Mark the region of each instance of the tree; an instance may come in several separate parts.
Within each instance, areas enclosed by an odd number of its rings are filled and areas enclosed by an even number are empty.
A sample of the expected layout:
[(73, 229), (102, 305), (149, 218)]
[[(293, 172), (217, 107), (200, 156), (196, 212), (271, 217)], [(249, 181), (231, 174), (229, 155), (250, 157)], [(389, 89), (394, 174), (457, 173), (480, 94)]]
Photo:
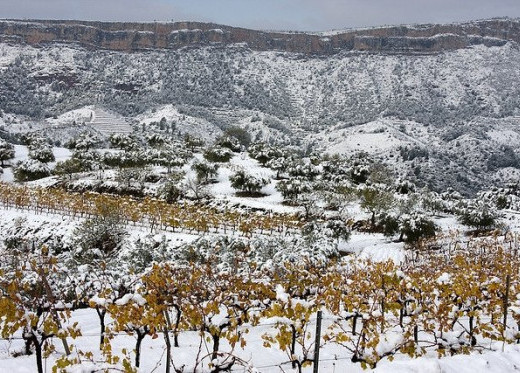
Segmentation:
[(239, 140), (233, 136), (224, 135), (216, 140), (215, 145), (224, 148), (231, 150), (233, 152), (239, 152), (242, 150), (242, 146)]
[(71, 181), (73, 174), (77, 173), (82, 172), (88, 171), (89, 169), (88, 165), (86, 165), (84, 161), (75, 158), (71, 158), (66, 160), (58, 162), (54, 168), (53, 173), (61, 177), (66, 177)]
[(233, 151), (227, 148), (219, 146), (214, 146), (212, 147), (207, 149), (204, 153), (204, 158), (211, 162), (217, 162), (222, 163), (229, 162), (229, 160), (234, 156)]
[(434, 237), (438, 229), (436, 225), (433, 221), (422, 214), (416, 212), (411, 214), (401, 217), (401, 222), (399, 228), (401, 236), (400, 238), (405, 240), (405, 242), (410, 243), (416, 242), (422, 239)]
[(137, 150), (139, 147), (137, 140), (133, 135), (125, 134), (115, 133), (109, 136), (109, 140), (110, 144), (115, 148), (127, 151)]
[(66, 145), (67, 148), (82, 151), (87, 151), (95, 147), (99, 143), (99, 139), (88, 132), (84, 132), (67, 142)]
[(393, 202), (393, 198), (392, 194), (387, 191), (385, 185), (372, 185), (364, 188), (360, 190), (361, 207), (366, 210), (371, 214), (370, 220), (372, 229), (374, 229), (376, 225), (376, 219), (377, 215), (391, 207)]
[(168, 203), (172, 203), (179, 200), (181, 197), (185, 196), (186, 193), (181, 183), (184, 178), (185, 174), (184, 172), (178, 172), (174, 173), (171, 173), (166, 181), (159, 191), (159, 196), (165, 199)]
[(247, 193), (248, 194), (258, 193), (261, 189), (269, 183), (269, 180), (265, 178), (259, 178), (246, 173), (244, 169), (239, 170), (229, 177), (229, 179), (233, 188)]
[(12, 159), (15, 157), (15, 153), (14, 146), (6, 141), (2, 139), (0, 139), (0, 163), (1, 167), (4, 167), (4, 162), (8, 160)]
[(281, 193), (284, 199), (289, 202), (295, 203), (300, 195), (304, 193), (308, 193), (312, 191), (311, 183), (308, 180), (300, 178), (291, 178), (287, 180), (282, 180), (276, 185), (276, 189)]
[(265, 165), (270, 161), (274, 159), (284, 157), (284, 152), (280, 148), (260, 142), (261, 143), (256, 143), (250, 146), (248, 150), (250, 157), (258, 161), (260, 164)]
[(462, 208), (458, 215), (459, 222), (470, 227), (472, 227), (478, 230), (487, 230), (492, 229), (496, 227), (500, 218), (500, 215), (497, 210), (485, 202), (479, 201), (474, 201), (469, 203), (468, 203), (466, 207)]
[(101, 211), (92, 218), (86, 220), (75, 229), (74, 236), (75, 238), (73, 244), (76, 248), (73, 254), (78, 262), (83, 263), (89, 263), (95, 260), (108, 258), (122, 245), (123, 240), (127, 233), (123, 225), (122, 217), (119, 211), (108, 205), (106, 206), (100, 206)]
[(150, 174), (150, 170), (146, 168), (141, 168), (136, 167), (132, 168), (125, 168), (119, 169), (115, 176), (115, 180), (122, 186), (127, 189), (133, 188), (137, 188), (137, 190), (142, 191), (144, 187), (145, 178), (147, 174)]
[(54, 162), (55, 158), (54, 154), (50, 145), (44, 142), (40, 142), (36, 143), (32, 143), (29, 147), (29, 158), (39, 161), (43, 163)]
[(231, 126), (224, 131), (224, 135), (227, 136), (234, 138), (238, 141), (240, 145), (246, 148), (248, 148), (251, 142), (251, 136), (249, 132), (247, 130), (237, 126)]
[(185, 134), (184, 139), (184, 143), (189, 150), (194, 151), (198, 148), (202, 147), (204, 145), (204, 141), (201, 139), (188, 134)]
[(209, 195), (209, 191), (206, 185), (193, 178), (188, 178), (185, 183), (185, 186), (189, 196), (189, 194), (191, 194), (190, 198), (191, 197), (197, 200), (199, 200), (208, 196)]
[(196, 173), (198, 181), (203, 184), (208, 184), (210, 180), (218, 175), (218, 168), (219, 168), (218, 164), (211, 164), (207, 162), (202, 161), (196, 162), (191, 167)]
[(16, 182), (17, 181), (23, 182), (24, 181), (30, 181), (40, 179), (51, 175), (51, 171), (47, 164), (41, 162), (37, 160), (31, 159), (26, 159), (26, 160), (18, 162), (16, 166), (13, 171)]
[(268, 161), (267, 160), (266, 166), (275, 171), (276, 171), (276, 179), (280, 179), (281, 173), (285, 172), (288, 168), (291, 162), (290, 158), (287, 158), (282, 156), (280, 157), (273, 158)]
[(23, 247), (19, 250), (11, 250), (9, 255), (3, 254), (0, 266), (0, 325), (3, 338), (11, 338), (17, 331), (22, 331), (22, 337), (25, 341), (26, 353), (30, 354), (32, 348), (34, 348), (38, 372), (43, 373), (43, 359), (56, 350), (52, 341), (54, 336), (62, 339), (66, 355), (70, 353), (66, 339), (68, 337), (75, 337), (81, 335), (76, 323), (66, 328), (62, 326), (62, 322), (70, 318), (70, 309), (64, 305), (68, 302), (52, 287), (57, 284), (63, 284), (63, 279), (58, 278), (59, 274), (65, 272), (65, 268), (59, 267), (57, 258), (52, 256), (46, 247), (39, 249)]
[(193, 156), (192, 151), (184, 146), (183, 144), (175, 142), (168, 142), (161, 147), (156, 154), (155, 159), (159, 165), (164, 166), (168, 168), (168, 173), (170, 173), (173, 167), (181, 167)]

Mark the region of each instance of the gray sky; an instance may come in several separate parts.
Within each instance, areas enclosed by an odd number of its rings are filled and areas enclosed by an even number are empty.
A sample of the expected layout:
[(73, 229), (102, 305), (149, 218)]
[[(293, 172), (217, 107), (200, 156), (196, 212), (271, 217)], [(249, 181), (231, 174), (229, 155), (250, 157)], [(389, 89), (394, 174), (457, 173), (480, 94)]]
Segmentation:
[(0, 18), (41, 19), (69, 19), (115, 21), (174, 21), (185, 20), (204, 21), (257, 29), (266, 29), (318, 31), (356, 27), (411, 23), (444, 23), (504, 16), (520, 17), (520, 0), (0, 0)]

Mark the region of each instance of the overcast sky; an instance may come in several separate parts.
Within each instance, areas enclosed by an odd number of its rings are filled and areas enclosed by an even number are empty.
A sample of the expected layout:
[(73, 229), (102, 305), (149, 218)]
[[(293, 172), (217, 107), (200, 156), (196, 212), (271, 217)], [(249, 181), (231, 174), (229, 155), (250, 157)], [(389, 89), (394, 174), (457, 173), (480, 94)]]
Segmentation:
[(0, 0), (0, 18), (37, 19), (67, 19), (117, 21), (174, 21), (185, 20), (204, 21), (236, 26), (259, 29), (318, 31), (356, 27), (411, 23), (444, 23), (505, 16), (520, 17), (520, 0)]

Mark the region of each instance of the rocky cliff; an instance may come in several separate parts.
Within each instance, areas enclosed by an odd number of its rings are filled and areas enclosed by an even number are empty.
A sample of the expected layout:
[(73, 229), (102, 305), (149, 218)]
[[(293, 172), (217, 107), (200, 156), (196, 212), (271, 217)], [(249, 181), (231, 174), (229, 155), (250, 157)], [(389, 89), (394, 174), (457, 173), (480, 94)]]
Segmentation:
[(76, 43), (88, 48), (132, 52), (150, 49), (177, 49), (190, 46), (245, 44), (251, 49), (260, 51), (273, 50), (317, 55), (336, 53), (340, 51), (360, 51), (394, 53), (428, 53), (465, 48), (472, 45), (500, 46), (509, 41), (520, 43), (520, 20), (504, 19), (495, 19), (459, 24), (400, 26), (323, 33), (277, 32), (266, 32), (198, 22), (154, 23), (117, 23), (74, 21), (32, 21), (0, 20), (0, 41), (27, 44), (35, 46), (51, 43)]

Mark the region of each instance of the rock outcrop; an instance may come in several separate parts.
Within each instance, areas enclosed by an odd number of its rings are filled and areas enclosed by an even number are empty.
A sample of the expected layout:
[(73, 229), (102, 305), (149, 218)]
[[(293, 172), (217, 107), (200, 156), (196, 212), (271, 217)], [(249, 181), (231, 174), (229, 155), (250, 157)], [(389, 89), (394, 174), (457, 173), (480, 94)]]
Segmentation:
[(241, 44), (258, 51), (272, 50), (299, 53), (311, 55), (332, 54), (341, 51), (358, 51), (392, 53), (433, 53), (445, 50), (454, 50), (474, 45), (499, 46), (511, 41), (520, 44), (520, 19), (493, 19), (459, 24), (399, 26), (321, 33), (281, 32), (259, 31), (198, 22), (152, 23), (133, 23), (39, 20), (20, 21), (16, 20), (0, 20), (0, 41), (38, 46), (50, 43), (75, 43), (87, 48), (132, 52), (150, 49), (177, 49), (193, 46)]

